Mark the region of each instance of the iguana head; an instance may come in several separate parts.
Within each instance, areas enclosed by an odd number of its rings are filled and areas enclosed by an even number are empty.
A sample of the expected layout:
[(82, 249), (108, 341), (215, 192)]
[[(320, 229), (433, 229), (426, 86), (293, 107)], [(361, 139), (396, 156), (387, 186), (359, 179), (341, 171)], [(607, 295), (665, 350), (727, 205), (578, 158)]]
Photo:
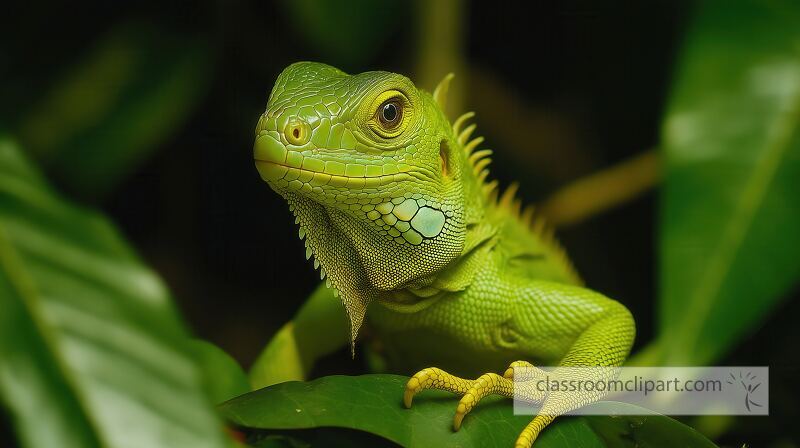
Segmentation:
[(254, 150), (255, 164), (262, 178), (288, 202), (300, 227), (300, 236), (306, 238), (307, 256), (314, 255), (342, 300), (350, 317), (354, 337), (362, 321), (367, 304), (388, 291), (425, 286), (427, 279), (461, 254), (465, 239), (465, 185), (461, 178), (468, 163), (434, 95), (441, 101), (446, 92), (446, 82), (432, 95), (419, 89), (407, 78), (397, 74), (378, 71), (349, 75), (333, 67), (319, 63), (301, 62), (287, 67), (279, 76), (268, 100), (267, 109), (258, 122)]

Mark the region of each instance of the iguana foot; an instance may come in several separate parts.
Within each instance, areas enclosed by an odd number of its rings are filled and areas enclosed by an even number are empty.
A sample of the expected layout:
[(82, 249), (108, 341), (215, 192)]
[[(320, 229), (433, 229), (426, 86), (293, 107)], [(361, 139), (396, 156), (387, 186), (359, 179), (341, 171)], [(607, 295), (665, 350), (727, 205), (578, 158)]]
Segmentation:
[[(531, 379), (544, 372), (525, 361), (517, 361), (510, 364), (503, 376), (492, 373), (487, 373), (474, 380), (461, 378), (435, 367), (423, 369), (410, 378), (406, 386), (404, 394), (404, 405), (410, 409), (414, 395), (426, 389), (434, 389), (443, 390), (463, 395), (459, 402), (453, 422), (453, 429), (458, 432), (464, 418), (478, 403), (483, 398), (492, 394), (499, 394), (510, 398), (514, 396), (514, 367), (528, 367), (526, 376), (523, 380)], [(514, 447), (529, 447), (544, 427), (552, 421), (554, 417), (538, 416), (522, 431)], [(541, 402), (545, 397), (545, 393), (524, 385), (523, 397), (526, 401)]]

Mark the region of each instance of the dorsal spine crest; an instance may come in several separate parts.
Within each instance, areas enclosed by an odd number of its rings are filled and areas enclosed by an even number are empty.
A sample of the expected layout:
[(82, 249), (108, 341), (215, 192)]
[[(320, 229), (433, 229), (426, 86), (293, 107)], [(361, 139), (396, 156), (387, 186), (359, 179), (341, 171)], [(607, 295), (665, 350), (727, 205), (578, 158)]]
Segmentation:
[(482, 136), (471, 138), (478, 126), (474, 123), (466, 125), (468, 121), (475, 117), (475, 113), (471, 111), (461, 115), (453, 122), (452, 129), (457, 141), (461, 148), (488, 206), (504, 211), (530, 231), (532, 235), (551, 248), (567, 271), (580, 283), (580, 278), (563, 248), (554, 236), (554, 229), (548, 225), (544, 217), (536, 213), (536, 209), (532, 205), (523, 206), (522, 201), (517, 196), (519, 184), (515, 182), (510, 185), (500, 194), (497, 180), (486, 181), (489, 174), (488, 166), (491, 162), (492, 149), (477, 149), (485, 141)]

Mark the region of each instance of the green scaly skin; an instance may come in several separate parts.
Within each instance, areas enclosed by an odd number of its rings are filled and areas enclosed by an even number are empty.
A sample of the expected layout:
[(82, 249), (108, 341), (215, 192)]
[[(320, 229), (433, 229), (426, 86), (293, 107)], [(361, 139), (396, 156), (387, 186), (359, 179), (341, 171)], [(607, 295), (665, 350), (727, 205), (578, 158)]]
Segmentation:
[[(443, 364), (462, 373), (485, 372), (524, 358), (539, 365), (580, 366), (619, 366), (629, 354), (635, 332), (633, 319), (625, 306), (583, 287), (563, 252), (529, 208), (522, 212), (513, 187), (498, 195), (496, 182), (486, 182), (490, 151), (479, 148), (483, 138), (470, 139), (475, 126), (464, 126), (473, 114), (465, 114), (451, 126), (443, 111), (450, 75), (431, 94), (416, 88), (408, 78), (394, 73), (372, 72), (350, 75), (325, 64), (302, 62), (287, 67), (278, 78), (256, 130), (254, 155), (260, 176), (289, 203), (306, 243), (308, 257), (313, 256), (330, 288), (339, 296), (351, 321), (351, 343), (355, 339), (369, 306), (369, 323), (386, 343), (388, 353), (413, 365)], [(525, 361), (516, 361), (502, 376), (490, 373), (473, 380), (462, 379), (437, 368), (424, 368), (409, 380), (403, 401), (410, 407), (413, 395), (429, 387), (447, 390), (463, 395), (454, 420), (454, 429), (485, 394), (512, 395), (512, 366), (531, 366)], [(518, 391), (531, 401), (543, 402), (542, 410), (520, 435), (516, 446), (530, 446), (542, 429), (558, 415), (599, 398), (587, 395), (543, 394), (520, 387)], [(559, 376), (558, 368), (549, 377)]]

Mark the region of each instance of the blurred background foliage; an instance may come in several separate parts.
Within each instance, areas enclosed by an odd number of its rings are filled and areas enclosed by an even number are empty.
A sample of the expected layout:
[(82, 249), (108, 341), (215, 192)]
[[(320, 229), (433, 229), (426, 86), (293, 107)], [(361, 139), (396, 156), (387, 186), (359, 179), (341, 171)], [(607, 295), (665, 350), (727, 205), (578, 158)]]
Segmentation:
[[(259, 179), (251, 163), (252, 131), (278, 72), (296, 60), (319, 60), (352, 72), (381, 69), (404, 73), (429, 90), (448, 71), (456, 72), (448, 114), (476, 110), (479, 129), (495, 152), (492, 175), (505, 184), (520, 180), (522, 198), (541, 205), (589, 286), (628, 305), (637, 321), (636, 363), (771, 365), (772, 415), (769, 419), (686, 419), (721, 445), (796, 446), (800, 437), (797, 425), (798, 340), (798, 206), (800, 14), (794, 0), (711, 2), (668, 1), (644, 2), (605, 1), (529, 2), (524, 9), (457, 0), (378, 3), (368, 1), (286, 0), (275, 2), (89, 2), (47, 5), (19, 2), (8, 8), (0, 30), (0, 129), (68, 200), (104, 212), (168, 286), (191, 333), (218, 345), (248, 368), (271, 336), (293, 315), (317, 283), (284, 202)], [(351, 362), (347, 348), (324, 359), (313, 375), (365, 372), (364, 355)], [(241, 377), (207, 393), (214, 398), (241, 389)], [(218, 359), (211, 346), (200, 359)]]

